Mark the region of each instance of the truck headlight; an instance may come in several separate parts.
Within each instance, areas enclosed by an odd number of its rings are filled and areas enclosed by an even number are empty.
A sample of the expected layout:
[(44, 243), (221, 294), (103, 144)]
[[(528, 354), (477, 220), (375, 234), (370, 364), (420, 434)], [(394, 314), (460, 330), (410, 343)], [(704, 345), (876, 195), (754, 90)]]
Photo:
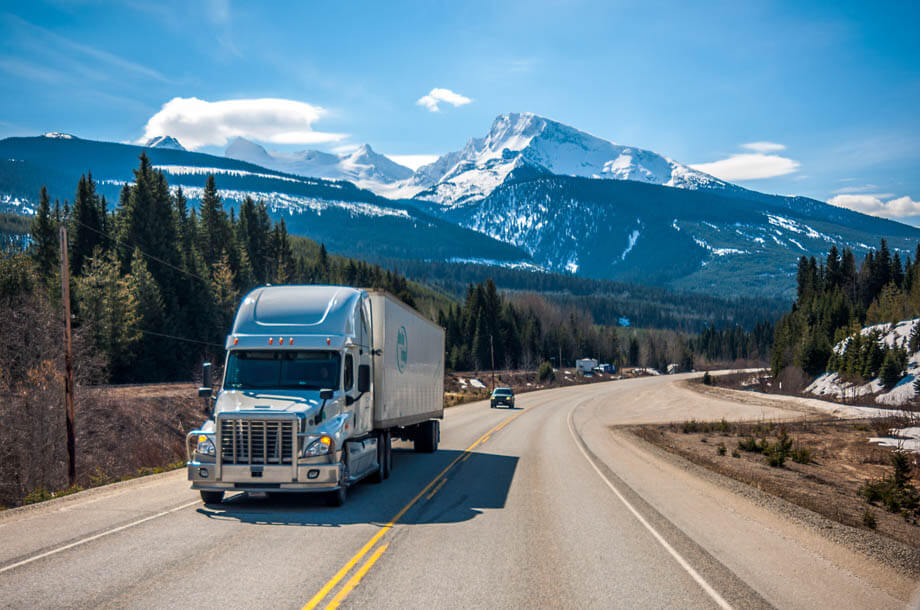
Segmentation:
[(196, 453), (201, 455), (216, 456), (216, 450), (212, 436), (202, 434), (198, 436), (196, 448)]
[(324, 435), (311, 441), (310, 437), (305, 444), (306, 445), (302, 453), (302, 457), (315, 457), (330, 454), (334, 449), (334, 441), (329, 435)]

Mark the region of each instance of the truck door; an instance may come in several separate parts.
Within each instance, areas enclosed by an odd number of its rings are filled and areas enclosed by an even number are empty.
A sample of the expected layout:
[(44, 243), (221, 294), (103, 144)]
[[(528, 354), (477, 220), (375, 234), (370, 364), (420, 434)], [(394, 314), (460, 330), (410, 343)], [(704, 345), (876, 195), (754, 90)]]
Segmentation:
[[(355, 397), (359, 396), (357, 389), (358, 365), (371, 365), (372, 355), (372, 343), (369, 310), (369, 301), (366, 297), (361, 299), (358, 305), (355, 317), (356, 321), (357, 348), (354, 354), (355, 365), (354, 372), (355, 387), (354, 392)], [(355, 406), (356, 425), (359, 432), (369, 432), (373, 427), (373, 387), (372, 391), (360, 396)]]

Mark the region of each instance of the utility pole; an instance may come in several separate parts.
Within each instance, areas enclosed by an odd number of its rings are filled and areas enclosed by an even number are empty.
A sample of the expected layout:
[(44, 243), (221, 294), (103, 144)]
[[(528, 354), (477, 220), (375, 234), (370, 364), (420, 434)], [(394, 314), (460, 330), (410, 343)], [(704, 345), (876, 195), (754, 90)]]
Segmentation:
[(69, 283), (70, 279), (68, 253), (68, 242), (66, 226), (62, 225), (60, 229), (61, 281), (62, 300), (64, 324), (65, 369), (64, 390), (64, 397), (66, 413), (66, 427), (68, 458), (68, 471), (69, 483), (72, 488), (76, 483), (75, 437), (74, 418), (74, 385), (71, 324), (70, 293)]
[(562, 358), (562, 354), (561, 343), (560, 341), (559, 348), (559, 366), (560, 372), (563, 367)]
[(490, 334), (490, 344), (491, 362), (491, 366), (492, 372), (491, 370), (492, 383), (491, 381), (492, 391), (496, 390), (495, 389), (495, 371), (494, 350), (493, 335)]

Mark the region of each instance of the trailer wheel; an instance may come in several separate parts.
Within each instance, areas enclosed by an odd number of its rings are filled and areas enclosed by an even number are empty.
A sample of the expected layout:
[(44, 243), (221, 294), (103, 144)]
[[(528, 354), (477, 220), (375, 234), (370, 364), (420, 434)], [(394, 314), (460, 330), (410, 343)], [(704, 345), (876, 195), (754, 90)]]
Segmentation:
[(414, 442), (414, 448), (416, 452), (432, 453), (437, 450), (439, 438), (439, 422), (436, 420), (428, 420), (417, 425)]
[(200, 493), (202, 501), (206, 504), (218, 504), (222, 502), (224, 495), (224, 491), (211, 491), (201, 490)]

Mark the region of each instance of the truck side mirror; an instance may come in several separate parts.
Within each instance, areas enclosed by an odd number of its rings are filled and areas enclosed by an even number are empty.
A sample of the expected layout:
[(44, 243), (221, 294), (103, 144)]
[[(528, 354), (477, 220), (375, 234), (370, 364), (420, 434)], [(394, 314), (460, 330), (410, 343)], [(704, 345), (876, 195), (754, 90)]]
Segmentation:
[(199, 397), (210, 397), (212, 392), (211, 383), (211, 362), (204, 362), (202, 365), (202, 386), (198, 390)]
[(319, 393), (319, 398), (324, 401), (333, 399), (334, 394), (333, 389), (321, 389)]
[(358, 393), (370, 392), (370, 366), (366, 364), (361, 364), (358, 368)]

